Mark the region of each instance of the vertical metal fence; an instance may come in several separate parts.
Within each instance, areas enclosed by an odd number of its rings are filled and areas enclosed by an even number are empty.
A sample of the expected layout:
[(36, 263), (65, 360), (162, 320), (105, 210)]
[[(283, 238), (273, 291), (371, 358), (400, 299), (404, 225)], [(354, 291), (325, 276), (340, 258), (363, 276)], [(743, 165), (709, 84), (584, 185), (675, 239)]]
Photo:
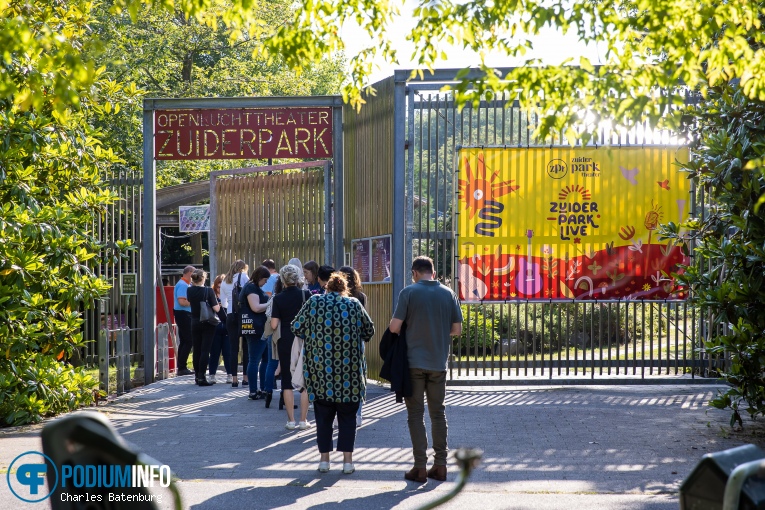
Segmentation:
[[(104, 245), (99, 262), (92, 267), (94, 274), (105, 279), (112, 287), (106, 297), (93, 305), (84, 312), (83, 338), (86, 343), (82, 353), (84, 365), (98, 369), (102, 390), (123, 392), (130, 388), (131, 379), (143, 381), (143, 341), (140, 299), (141, 291), (140, 268), (142, 179), (141, 172), (122, 167), (113, 167), (104, 177), (104, 182), (118, 197), (104, 216), (95, 218), (93, 228)], [(121, 275), (135, 275), (135, 289), (121, 288)], [(121, 253), (117, 248), (118, 241), (132, 241), (133, 249)], [(119, 368), (118, 387), (110, 385), (109, 373)]]
[[(463, 334), (454, 342), (450, 373), (451, 383), (533, 382), (553, 379), (572, 383), (596, 379), (605, 382), (672, 382), (712, 375), (724, 364), (725, 358), (706, 356), (703, 343), (713, 321), (704, 312), (683, 301), (602, 301), (572, 302), (529, 300), (463, 305)], [(564, 139), (540, 141), (532, 137), (538, 119), (522, 110), (516, 99), (508, 94), (458, 109), (450, 92), (442, 92), (443, 83), (407, 83), (406, 218), (406, 264), (416, 255), (430, 255), (443, 284), (456, 288), (454, 273), (455, 254), (453, 248), (456, 226), (451, 223), (457, 199), (453, 192), (456, 150), (464, 146), (565, 146)], [(646, 144), (679, 145), (683, 142), (667, 131), (652, 130), (644, 124), (619, 132), (600, 127), (591, 145), (639, 146)], [(707, 214), (704, 193), (693, 192), (691, 214), (703, 218)]]

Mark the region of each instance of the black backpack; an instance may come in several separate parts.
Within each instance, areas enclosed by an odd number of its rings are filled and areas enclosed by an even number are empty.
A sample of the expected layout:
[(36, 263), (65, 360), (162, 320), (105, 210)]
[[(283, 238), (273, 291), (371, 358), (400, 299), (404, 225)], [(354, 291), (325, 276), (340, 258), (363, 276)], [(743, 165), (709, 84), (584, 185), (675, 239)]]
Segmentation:
[(240, 295), (242, 290), (241, 281), (241, 272), (234, 278), (234, 286), (232, 290), (232, 298), (231, 311), (236, 314), (240, 313), (241, 309), (241, 304)]

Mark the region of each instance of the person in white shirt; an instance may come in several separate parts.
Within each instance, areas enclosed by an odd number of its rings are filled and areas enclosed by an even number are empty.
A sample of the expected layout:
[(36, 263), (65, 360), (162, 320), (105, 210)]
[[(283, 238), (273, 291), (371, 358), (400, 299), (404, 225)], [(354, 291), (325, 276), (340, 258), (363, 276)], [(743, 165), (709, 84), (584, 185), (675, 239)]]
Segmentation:
[(239, 259), (234, 262), (221, 285), (221, 305), (227, 309), (226, 325), (230, 344), (230, 355), (229, 372), (225, 383), (231, 383), (233, 387), (238, 387), (238, 360), (241, 342), (243, 373), (242, 386), (248, 386), (247, 370), (249, 354), (246, 340), (240, 341), (241, 335), (241, 315), (235, 311), (234, 303), (239, 301), (239, 296), (232, 295), (235, 288), (239, 291), (245, 286), (249, 279), (247, 274), (248, 266), (243, 260)]

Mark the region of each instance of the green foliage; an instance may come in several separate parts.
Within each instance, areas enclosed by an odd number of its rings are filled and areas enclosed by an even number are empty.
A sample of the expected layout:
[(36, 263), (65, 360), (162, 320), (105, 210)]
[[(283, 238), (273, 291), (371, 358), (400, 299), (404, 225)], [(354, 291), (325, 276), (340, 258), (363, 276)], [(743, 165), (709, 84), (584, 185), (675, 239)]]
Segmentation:
[(67, 366), (64, 361), (83, 345), (81, 331), (81, 311), (105, 293), (109, 285), (89, 269), (103, 256), (117, 258), (119, 247), (103, 249), (91, 227), (115, 197), (102, 188), (99, 175), (120, 161), (113, 151), (102, 146), (91, 122), (105, 111), (105, 105), (130, 100), (129, 91), (103, 78), (102, 71), (82, 61), (81, 52), (87, 44), (89, 2), (10, 2), (0, 18), (0, 38), (5, 52), (0, 69), (0, 271), (0, 426), (39, 421), (42, 417), (91, 403), (96, 382), (81, 371)]
[[(567, 348), (605, 348), (627, 343), (633, 339), (633, 334), (644, 339), (650, 338), (651, 331), (655, 335), (667, 331), (666, 313), (659, 304), (650, 304), (645, 306), (645, 315), (642, 311), (635, 313), (634, 307), (644, 307), (639, 303), (635, 302), (631, 306), (587, 303), (549, 304), (512, 304), (498, 316), (498, 309), (493, 312), (503, 338), (516, 339), (522, 352), (554, 352)], [(526, 351), (522, 351), (524, 344)]]
[(763, 160), (765, 156), (765, 101), (750, 99), (746, 87), (727, 85), (710, 87), (699, 111), (687, 112), (696, 117), (689, 129), (693, 159), (682, 167), (712, 201), (703, 218), (694, 218), (682, 225), (670, 224), (664, 227), (663, 236), (684, 243), (685, 249), (693, 251), (694, 261), (677, 279), (692, 288), (692, 302), (701, 308), (703, 315), (710, 314), (713, 324), (706, 339), (705, 348), (708, 353), (730, 356), (729, 365), (722, 375), (733, 387), (710, 402), (715, 407), (733, 409), (731, 424), (739, 420), (743, 407), (752, 418), (765, 413), (765, 288), (763, 284), (765, 265), (765, 210), (760, 205), (765, 183)]
[(461, 335), (453, 338), (453, 348), (455, 352), (467, 353), (472, 352), (483, 352), (484, 347), (488, 353), (500, 340), (499, 329), (495, 326), (495, 322), (490, 315), (485, 313), (483, 307), (461, 305), (463, 317), (462, 331)]
[[(133, 83), (147, 97), (232, 97), (316, 95), (338, 94), (343, 80), (345, 59), (340, 55), (329, 56), (314, 62), (302, 62), (300, 73), (293, 72), (279, 55), (265, 56), (263, 40), (224, 23), (227, 11), (234, 9), (235, 4), (228, 1), (216, 2), (213, 9), (201, 13), (199, 18), (176, 11), (142, 7), (134, 21), (127, 13), (114, 12), (120, 2), (106, 1), (93, 11), (94, 35), (97, 39), (88, 55), (96, 67), (104, 67), (106, 75), (122, 83)], [(140, 169), (143, 161), (142, 129), (142, 109), (140, 103), (122, 105), (125, 111), (105, 118), (99, 127), (104, 133), (103, 142), (119, 148), (128, 165)], [(222, 160), (218, 161), (171, 161), (158, 163), (157, 184), (159, 188), (208, 178), (211, 171), (237, 167), (262, 165), (261, 161)], [(249, 15), (256, 15), (265, 26), (273, 27), (282, 25), (295, 13), (293, 4), (285, 0), (275, 0), (256, 5)]]

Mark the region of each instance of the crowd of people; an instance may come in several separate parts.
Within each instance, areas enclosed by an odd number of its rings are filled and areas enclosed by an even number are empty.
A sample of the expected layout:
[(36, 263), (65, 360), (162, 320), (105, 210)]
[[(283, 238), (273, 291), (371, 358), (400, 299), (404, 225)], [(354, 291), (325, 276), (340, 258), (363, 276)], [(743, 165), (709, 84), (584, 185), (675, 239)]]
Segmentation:
[[(286, 410), (286, 430), (305, 430), (313, 427), (308, 418), (309, 410), (313, 410), (320, 459), (318, 471), (329, 472), (333, 427), (338, 429), (337, 451), (343, 452), (343, 473), (349, 474), (355, 471), (352, 457), (357, 429), (363, 422), (362, 411), (366, 393), (366, 344), (375, 334), (375, 327), (367, 311), (368, 300), (362, 289), (359, 274), (350, 266), (335, 268), (309, 261), (304, 264), (295, 257), (278, 270), (274, 261), (268, 258), (251, 271), (243, 260), (235, 261), (226, 274), (217, 275), (208, 288), (206, 271), (187, 266), (174, 290), (174, 312), (179, 340), (176, 359), (177, 375), (194, 375), (194, 383), (200, 386), (211, 386), (224, 380), (217, 377), (222, 355), (226, 385), (246, 387), (248, 400), (263, 400), (270, 409), (275, 391), (279, 393), (279, 410)], [(402, 291), (386, 334), (396, 335), (406, 347), (408, 390), (404, 396), (413, 448), (414, 468), (405, 474), (405, 479), (419, 482), (446, 479), (447, 429), (444, 404), (447, 361), (451, 336), (460, 335), (462, 318), (458, 300), (453, 291), (435, 281), (432, 260), (419, 256), (412, 264), (413, 284)], [(426, 470), (428, 441), (424, 420), (425, 394), (431, 420), (435, 465)], [(187, 368), (190, 354), (193, 370)]]

